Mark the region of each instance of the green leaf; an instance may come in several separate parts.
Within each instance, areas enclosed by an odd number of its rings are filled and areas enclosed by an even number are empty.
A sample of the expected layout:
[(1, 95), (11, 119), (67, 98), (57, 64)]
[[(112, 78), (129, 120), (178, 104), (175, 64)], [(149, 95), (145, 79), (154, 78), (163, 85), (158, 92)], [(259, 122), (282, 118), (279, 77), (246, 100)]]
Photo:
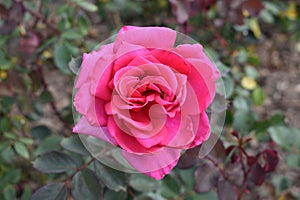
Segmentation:
[(60, 144), (61, 144), (61, 146), (67, 150), (68, 150), (75, 153), (82, 155), (89, 155), (89, 153), (78, 136), (76, 135), (77, 136), (73, 136), (66, 138), (63, 139)]
[(0, 70), (8, 70), (12, 68), (13, 66), (14, 65), (10, 62), (5, 60), (0, 60)]
[(234, 129), (241, 132), (242, 133), (248, 133), (248, 132), (252, 127), (255, 121), (256, 117), (255, 113), (253, 111), (249, 110), (241, 110), (243, 109), (239, 110), (234, 114), (234, 120), (233, 125)]
[(126, 189), (126, 177), (124, 173), (116, 170), (109, 167), (104, 166), (104, 165), (97, 161), (98, 162), (94, 162), (95, 172), (101, 181), (103, 183), (109, 188), (112, 190), (117, 191), (123, 190), (124, 192)]
[(32, 145), (34, 142), (31, 138), (27, 138), (23, 137), (18, 139), (20, 140), (19, 141), (23, 143), (24, 144), (28, 145)]
[(277, 5), (273, 2), (264, 1), (263, 3), (266, 10), (270, 11), (272, 14), (277, 15), (280, 11), (280, 9), (278, 5)]
[(39, 189), (39, 190), (35, 192), (31, 198), (31, 200), (66, 200), (67, 198), (67, 189), (64, 183), (51, 183), (47, 185)]
[(12, 0), (3, 0), (2, 3), (6, 6), (4, 7), (9, 8), (12, 4)]
[(228, 98), (233, 94), (234, 88), (234, 82), (232, 78), (228, 76), (224, 76), (226, 77), (222, 77), (222, 79), (218, 79), (216, 83), (217, 84), (217, 88), (216, 89), (217, 93), (226, 97), (227, 98)]
[(179, 170), (179, 173), (181, 178), (184, 182), (186, 190), (187, 189), (191, 189), (189, 190), (193, 189), (195, 183), (194, 176), (195, 169), (194, 168), (190, 168), (192, 169)]
[(0, 188), (2, 188), (7, 184), (9, 183), (14, 184), (20, 181), (21, 175), (21, 170), (19, 169), (14, 169), (8, 172), (5, 172), (3, 176), (1, 177), (0, 182)]
[(248, 99), (242, 97), (238, 97), (234, 99), (233, 104), (234, 108), (237, 110), (250, 110), (250, 103)]
[(78, 18), (78, 25), (77, 23), (78, 28), (83, 35), (87, 35), (89, 31), (90, 27), (90, 23), (88, 19), (86, 17), (82, 16)]
[(1, 152), (1, 157), (4, 162), (9, 163), (14, 163), (16, 160), (16, 154), (12, 147), (6, 147), (8, 148), (4, 148)]
[(107, 200), (126, 200), (127, 198), (127, 193), (123, 191), (116, 192), (108, 189), (108, 191), (107, 189), (104, 195), (104, 198), (102, 199)]
[(259, 13), (259, 17), (265, 22), (270, 24), (274, 23), (274, 18), (272, 14), (268, 11), (267, 10), (263, 10)]
[(74, 161), (71, 157), (66, 154), (60, 152), (56, 152), (55, 151), (51, 152), (45, 153), (39, 156), (33, 163), (34, 168), (35, 168), (42, 172), (47, 173), (58, 173), (65, 172), (76, 169), (76, 165)]
[(81, 0), (75, 0), (75, 3), (79, 6), (85, 10), (90, 12), (94, 12), (98, 10), (98, 7), (92, 3), (87, 1)]
[(74, 29), (69, 29), (71, 30), (68, 30), (64, 32), (62, 32), (64, 33), (60, 36), (64, 39), (77, 40), (82, 39), (82, 36), (79, 31)]
[(49, 136), (50, 134), (51, 136), (51, 130), (47, 127), (43, 125), (40, 125), (36, 126), (30, 129), (32, 130), (30, 130), (32, 137), (33, 135), (33, 138), (38, 140), (42, 140)]
[(163, 196), (169, 199), (173, 199), (179, 196), (181, 187), (180, 188), (180, 184), (177, 179), (174, 178), (176, 177), (173, 177), (169, 175), (170, 176), (166, 176), (162, 181), (162, 184), (159, 188), (159, 193)]
[(141, 192), (148, 191), (152, 191), (159, 188), (161, 182), (159, 182), (154, 179), (147, 176), (143, 174), (134, 174), (130, 176), (129, 185), (135, 189), (136, 190)]
[(252, 92), (251, 96), (253, 103), (258, 106), (263, 104), (265, 99), (266, 95), (263, 89), (259, 87), (258, 87)]
[(17, 135), (16, 137), (16, 134), (8, 133), (9, 132), (4, 132), (3, 136), (7, 139), (12, 140), (16, 139)]
[(48, 91), (44, 90), (40, 95), (38, 98), (38, 102), (42, 104), (51, 103), (49, 102), (53, 101), (53, 99), (52, 94)]
[(160, 195), (162, 194), (151, 192), (146, 192), (148, 193), (144, 193), (136, 197), (134, 200), (168, 200), (166, 199), (162, 196)]
[(10, 184), (8, 185), (4, 188), (3, 192), (5, 199), (6, 200), (12, 200), (16, 199), (16, 192), (15, 188), (11, 185)]
[(198, 193), (194, 194), (194, 195), (192, 199), (193, 200), (219, 200), (217, 194), (214, 190), (212, 190), (210, 191), (205, 193), (197, 194)]
[(251, 77), (255, 79), (259, 76), (258, 72), (257, 71), (254, 67), (248, 66), (246, 67), (245, 68), (245, 73), (247, 77)]
[(64, 43), (60, 42), (61, 43), (57, 43), (54, 48), (54, 61), (59, 70), (63, 72), (65, 74), (70, 75), (71, 73), (68, 67), (68, 62), (70, 61), (71, 57), (70, 53), (68, 49)]
[(240, 50), (238, 53), (237, 57), (237, 61), (242, 64), (246, 62), (248, 59), (248, 54), (246, 50)]
[(30, 155), (29, 157), (29, 153), (28, 150), (24, 144), (20, 142), (16, 142), (14, 145), (14, 148), (19, 155), (26, 159), (29, 159)]
[(69, 67), (69, 68), (73, 74), (78, 75), (79, 73), (82, 61), (82, 57), (80, 56), (75, 58), (72, 57), (71, 60), (68, 65)]
[(102, 194), (102, 189), (94, 172), (87, 168), (86, 168), (76, 174), (72, 180), (72, 194), (75, 200), (97, 200), (101, 199)]
[(289, 153), (286, 158), (286, 162), (288, 166), (292, 168), (297, 169), (300, 167), (300, 155), (295, 153)]
[(50, 136), (45, 139), (39, 144), (38, 148), (34, 151), (34, 155), (36, 156), (46, 152), (57, 150), (61, 149), (60, 143), (62, 139), (62, 137), (61, 136), (53, 135), (54, 136)]
[(291, 135), (293, 144), (296, 148), (300, 149), (300, 136), (299, 138), (300, 134), (300, 130), (296, 128), (291, 128)]
[(11, 129), (11, 124), (9, 118), (4, 116), (5, 117), (1, 117), (0, 122), (0, 128), (1, 132), (4, 132), (9, 131), (10, 127)]
[(21, 198), (21, 200), (30, 200), (31, 194), (31, 190), (30, 186), (25, 186), (25, 190), (24, 188)]
[(279, 145), (286, 148), (290, 148), (290, 147), (292, 143), (291, 132), (289, 128), (285, 126), (281, 126), (282, 125), (278, 126), (273, 126), (268, 129), (268, 131), (273, 141)]

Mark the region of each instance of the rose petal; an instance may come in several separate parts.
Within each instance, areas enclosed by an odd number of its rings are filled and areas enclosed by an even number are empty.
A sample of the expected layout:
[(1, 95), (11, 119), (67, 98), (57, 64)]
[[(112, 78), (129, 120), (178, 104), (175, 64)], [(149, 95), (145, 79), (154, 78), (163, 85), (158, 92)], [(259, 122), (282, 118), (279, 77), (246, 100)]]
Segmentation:
[(199, 75), (200, 75), (205, 82), (206, 85), (209, 90), (210, 98), (213, 99), (215, 94), (215, 83), (216, 79), (219, 75), (219, 73), (216, 69), (214, 72), (214, 69), (206, 63), (198, 59), (196, 59), (190, 58), (192, 59), (187, 59), (197, 70)]
[(187, 75), (190, 73), (190, 66), (181, 55), (175, 52), (173, 52), (169, 50), (157, 49), (155, 49), (151, 51), (151, 55), (155, 57), (160, 63), (169, 67), (176, 72)]
[(121, 127), (125, 129), (128, 127), (124, 126), (121, 126), (119, 127), (114, 120), (115, 119), (111, 116), (109, 116), (108, 119), (108, 129), (110, 134), (116, 141), (118, 145), (120, 145), (121, 148), (129, 152), (134, 153), (142, 153), (151, 152), (155, 151), (160, 148), (155, 146), (151, 148), (146, 148), (139, 143), (136, 139), (136, 138), (128, 134), (129, 133), (131, 132), (129, 130), (125, 131), (124, 131), (119, 128)]
[(80, 72), (78, 78), (76, 82), (75, 88), (79, 88), (81, 85), (85, 83), (93, 77), (93, 72), (95, 69), (96, 68), (103, 68), (103, 65), (105, 65), (108, 63), (103, 63), (102, 67), (96, 64), (101, 57), (109, 57), (113, 55), (113, 48), (112, 50), (113, 44), (107, 44), (109, 45), (104, 45), (97, 51), (91, 51), (93, 52), (86, 54), (86, 52), (83, 56), (82, 64), (81, 65)]
[[(197, 97), (197, 103), (199, 107), (200, 112), (203, 112), (208, 106), (212, 101), (214, 96), (215, 95), (214, 90), (210, 93), (209, 86), (205, 81), (202, 76), (203, 72), (194, 67), (191, 67), (191, 72), (188, 77), (188, 82), (192, 87)], [(215, 86), (211, 86), (212, 88)]]
[(116, 141), (111, 137), (110, 136), (106, 127), (92, 126), (89, 123), (85, 117), (81, 117), (81, 118), (74, 128), (73, 127), (73, 132), (92, 136), (96, 137), (102, 140), (110, 143), (114, 145), (117, 145)]
[(166, 147), (154, 153), (142, 154), (142, 155), (131, 153), (128, 152), (123, 150), (122, 154), (124, 157), (129, 163), (131, 165), (136, 169), (142, 173), (144, 173), (158, 180), (162, 179), (165, 175), (170, 173), (173, 168), (177, 163), (180, 156), (180, 150), (178, 149), (174, 149)]
[[(192, 148), (202, 143), (208, 139), (210, 135), (210, 124), (209, 119), (206, 113), (204, 112), (202, 112), (200, 116), (200, 120), (198, 116), (197, 117), (193, 119), (193, 116), (192, 119), (193, 121), (198, 120), (199, 120), (197, 131), (197, 134), (196, 134), (194, 139), (192, 143), (190, 144), (188, 148)], [(193, 122), (193, 124), (196, 124), (196, 122)]]
[(190, 117), (188, 116), (182, 116), (182, 119), (180, 123), (180, 127), (179, 130), (173, 140), (167, 145), (168, 147), (181, 148), (186, 148), (190, 146), (194, 139), (196, 134), (195, 133), (192, 121)]
[(138, 45), (147, 48), (172, 48), (175, 42), (176, 36), (176, 32), (171, 29), (162, 27), (136, 27), (135, 29), (133, 28), (127, 28), (127, 31), (122, 30), (122, 31), (118, 33), (116, 40), (114, 44), (114, 48), (115, 52), (123, 45), (123, 47), (127, 43), (135, 45)]
[[(203, 49), (202, 45), (198, 44), (184, 44), (176, 47), (174, 50), (175, 51), (184, 57), (192, 60), (196, 59), (200, 62), (202, 63), (206, 63), (212, 71), (212, 81), (214, 81), (219, 77), (219, 73), (217, 69), (213, 63), (205, 53), (203, 50)], [(199, 66), (201, 67), (201, 65)], [(201, 69), (203, 68), (199, 68)], [(197, 68), (197, 65), (196, 66)]]
[[(131, 129), (131, 131), (134, 135), (139, 143), (148, 148), (155, 146), (155, 145), (164, 146), (168, 145), (171, 142), (178, 132), (180, 124), (180, 112), (176, 114), (176, 116), (172, 118), (168, 117), (166, 119), (165, 114), (161, 115), (161, 117), (156, 114), (162, 111), (157, 111), (157, 113), (155, 108), (159, 108), (161, 106), (156, 105), (155, 107), (155, 105), (151, 107), (150, 114), (151, 124), (153, 127), (152, 132), (148, 133), (148, 137), (145, 137), (144, 132), (145, 131), (137, 130), (135, 127)], [(161, 127), (163, 128), (158, 129), (156, 128)]]
[(97, 116), (95, 110), (95, 100), (93, 96), (91, 95), (90, 90), (90, 85), (89, 83), (85, 83), (81, 85), (81, 86), (78, 90), (74, 98), (74, 105), (77, 111), (87, 118), (87, 119), (89, 122), (91, 124), (95, 126), (99, 125), (97, 118)]

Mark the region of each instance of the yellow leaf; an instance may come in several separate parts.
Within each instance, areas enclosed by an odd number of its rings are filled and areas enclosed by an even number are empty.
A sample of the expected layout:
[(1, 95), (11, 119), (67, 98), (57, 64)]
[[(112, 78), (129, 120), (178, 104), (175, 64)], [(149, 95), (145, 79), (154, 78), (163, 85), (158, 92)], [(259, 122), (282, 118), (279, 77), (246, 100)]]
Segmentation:
[(16, 63), (17, 65), (18, 59), (17, 57), (16, 57), (11, 57), (10, 59), (11, 63), (15, 65)]
[(248, 11), (247, 10), (243, 10), (242, 13), (244, 17), (249, 17), (250, 15)]
[(291, 4), (290, 2), (286, 10), (285, 9), (285, 13), (284, 13), (287, 18), (291, 20), (296, 20), (297, 16), (297, 11), (296, 4), (295, 2), (291, 2)]
[(5, 71), (0, 71), (0, 80), (3, 80), (7, 78), (7, 72)]
[(47, 51), (43, 51), (42, 56), (47, 59), (52, 57), (52, 56), (51, 52), (50, 52), (46, 50)]
[(18, 29), (21, 35), (26, 35), (26, 30), (24, 26), (23, 25), (19, 25), (21, 26), (18, 26)]
[(159, 7), (163, 8), (167, 6), (168, 4), (167, 0), (160, 0), (159, 3)]
[(246, 88), (244, 89), (252, 90), (256, 88), (257, 86), (257, 84), (254, 78), (250, 77), (243, 77), (241, 83), (242, 87)]
[(249, 26), (252, 31), (253, 32), (255, 37), (258, 38), (260, 38), (262, 34), (261, 31), (260, 27), (256, 18), (251, 18), (249, 22)]
[(300, 53), (300, 42), (297, 42), (295, 46), (296, 51)]

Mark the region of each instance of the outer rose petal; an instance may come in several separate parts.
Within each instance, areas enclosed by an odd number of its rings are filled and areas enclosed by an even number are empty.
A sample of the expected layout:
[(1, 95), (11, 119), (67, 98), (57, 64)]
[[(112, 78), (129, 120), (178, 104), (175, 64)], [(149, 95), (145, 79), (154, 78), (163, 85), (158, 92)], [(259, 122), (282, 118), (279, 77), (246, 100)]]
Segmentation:
[[(123, 45), (129, 44), (136, 45), (146, 48), (172, 48), (175, 42), (176, 36), (176, 32), (168, 28), (158, 27), (142, 27), (144, 28), (136, 27), (134, 30), (134, 27), (130, 27), (126, 32), (126, 27), (124, 27), (118, 34), (116, 40), (114, 44), (114, 51), (117, 52), (119, 48)], [(127, 52), (123, 50), (123, 53)], [(132, 48), (129, 49), (132, 50)]]
[(74, 128), (73, 127), (73, 132), (82, 134), (89, 135), (96, 137), (102, 140), (110, 143), (114, 145), (117, 145), (116, 141), (111, 137), (110, 136), (106, 127), (92, 126), (89, 123), (85, 117), (81, 117), (81, 118)]
[(162, 179), (165, 175), (170, 173), (173, 168), (177, 163), (180, 156), (180, 149), (175, 149), (166, 147), (154, 153), (144, 154), (141, 155), (130, 153), (126, 151), (122, 151), (122, 154), (127, 161), (136, 169), (140, 172), (148, 175), (158, 180)]
[[(174, 50), (185, 58), (193, 60), (197, 58), (198, 62), (205, 63), (208, 65), (212, 72), (211, 73), (211, 77), (208, 78), (213, 78), (210, 80), (215, 81), (219, 77), (219, 73), (217, 69), (203, 50), (203, 49), (202, 45), (198, 44), (192, 44), (194, 45), (187, 44), (183, 44), (185, 45), (181, 45), (177, 46)], [(198, 67), (198, 65), (196, 65), (194, 66)]]
[[(200, 116), (200, 120), (198, 124), (199, 124), (198, 127), (197, 132), (193, 141), (188, 147), (188, 148), (192, 148), (202, 143), (208, 139), (210, 135), (210, 124), (209, 119), (206, 113), (204, 112), (202, 112)], [(196, 120), (199, 120), (199, 116), (198, 117), (197, 115)]]
[[(94, 94), (95, 96), (95, 86), (97, 85), (99, 77), (101, 77), (103, 72), (109, 64), (113, 59), (114, 55), (112, 50), (113, 44), (109, 44), (101, 47), (98, 51), (94, 51), (88, 54), (83, 54), (83, 61), (81, 65), (81, 69), (75, 86), (78, 90), (75, 96), (74, 100), (74, 104), (78, 112), (85, 116), (91, 125), (96, 126), (101, 126), (106, 125), (106, 116), (103, 109), (98, 105), (104, 105), (103, 101), (99, 99), (95, 99)], [(95, 109), (95, 104), (97, 106)], [(100, 109), (97, 108), (100, 107)]]
[(81, 65), (80, 72), (78, 78), (76, 82), (75, 88), (80, 88), (80, 86), (93, 78), (96, 74), (93, 73), (96, 67), (97, 68), (104, 68), (103, 63), (102, 66), (96, 65), (96, 64), (101, 57), (105, 57), (113, 55), (113, 49), (112, 51), (113, 44), (107, 44), (109, 45), (104, 45), (97, 51), (91, 51), (93, 52), (86, 54), (86, 52), (83, 56), (83, 60)]

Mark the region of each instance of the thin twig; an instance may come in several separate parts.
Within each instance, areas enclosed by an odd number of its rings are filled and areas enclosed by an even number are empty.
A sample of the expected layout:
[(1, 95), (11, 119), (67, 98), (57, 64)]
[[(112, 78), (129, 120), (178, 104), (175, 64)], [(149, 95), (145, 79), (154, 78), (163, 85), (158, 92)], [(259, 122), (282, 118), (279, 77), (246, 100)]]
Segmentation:
[[(50, 105), (54, 113), (64, 125), (64, 126), (70, 130), (72, 129), (72, 128), (69, 123), (66, 122), (58, 110), (55, 104), (54, 100), (53, 99), (50, 103)], [(47, 82), (45, 80), (43, 71), (41, 66), (37, 63), (37, 72), (42, 85), (44, 89), (44, 90), (50, 93), (50, 91), (49, 91)], [(64, 135), (67, 136), (69, 135)]]
[(60, 32), (57, 28), (56, 26), (51, 23), (47, 21), (46, 17), (45, 17), (39, 12), (34, 11), (31, 9), (25, 6), (23, 2), (22, 1), (20, 2), (25, 10), (26, 11), (32, 15), (33, 16), (40, 20), (51, 29), (54, 33), (58, 35)]
[(206, 159), (212, 162), (212, 163), (219, 171), (222, 176), (225, 180), (228, 180), (228, 178), (223, 170), (218, 164), (219, 163), (217, 163), (212, 159), (208, 156), (204, 158)]
[(92, 157), (92, 159), (88, 162), (84, 164), (78, 168), (76, 170), (68, 179), (64, 181), (66, 185), (72, 180), (77, 173), (86, 168), (92, 163), (96, 160), (98, 160), (94, 157)]

